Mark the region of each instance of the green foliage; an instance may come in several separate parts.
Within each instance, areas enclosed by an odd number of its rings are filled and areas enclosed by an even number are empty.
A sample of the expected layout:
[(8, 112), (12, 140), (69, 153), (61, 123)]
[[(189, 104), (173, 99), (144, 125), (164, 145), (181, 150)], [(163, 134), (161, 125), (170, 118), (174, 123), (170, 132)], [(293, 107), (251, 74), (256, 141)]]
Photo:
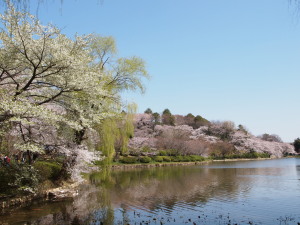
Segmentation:
[(168, 156), (176, 156), (180, 155), (179, 151), (174, 149), (168, 149), (170, 150), (166, 150)]
[(160, 150), (158, 154), (158, 155), (163, 156), (176, 156), (180, 155), (178, 150), (172, 149), (168, 149), (166, 150)]
[(98, 127), (98, 132), (100, 133), (100, 137), (101, 141), (98, 150), (102, 151), (103, 155), (109, 160), (106, 162), (111, 162), (115, 153), (115, 143), (117, 136), (117, 125), (115, 120), (113, 119), (107, 119), (103, 121), (100, 127)]
[(111, 83), (112, 83), (117, 90), (129, 90), (134, 91), (139, 90), (144, 93), (144, 86), (142, 83), (141, 79), (142, 77), (146, 78), (150, 78), (145, 68), (145, 62), (140, 58), (136, 57), (132, 57), (130, 58), (119, 58), (117, 61), (116, 72), (115, 70), (116, 75), (114, 76), (110, 82)]
[(217, 143), (212, 145), (212, 149), (210, 155), (211, 157), (216, 158), (225, 158), (226, 155), (230, 155), (234, 153), (235, 151), (235, 149), (233, 145), (227, 142), (219, 142)]
[(171, 113), (169, 109), (165, 109), (162, 114), (165, 115), (171, 115)]
[(184, 124), (186, 124), (186, 125), (194, 127), (195, 122), (194, 121), (195, 116), (192, 114), (190, 113), (185, 116), (184, 117)]
[(206, 159), (202, 156), (196, 155), (190, 155), (191, 162), (192, 161), (203, 161)]
[[(0, 125), (0, 135), (4, 130), (2, 124), (11, 125), (10, 133), (14, 133), (16, 137), (15, 150), (43, 150), (43, 146), (58, 141), (58, 146), (70, 146), (70, 141), (81, 145), (83, 140), (90, 137), (88, 131), (97, 128), (101, 137), (101, 143), (97, 147), (107, 158), (112, 159), (116, 140), (120, 143), (119, 149), (122, 153), (126, 152), (129, 138), (133, 137), (133, 125), (131, 121), (132, 113), (129, 108), (125, 118), (119, 118), (121, 110), (124, 106), (120, 93), (125, 90), (144, 92), (143, 78), (149, 78), (144, 61), (137, 57), (119, 58), (116, 54), (117, 50), (113, 37), (104, 37), (93, 34), (69, 38), (53, 25), (42, 25), (39, 20), (28, 12), (20, 12), (10, 3), (8, 8), (1, 16), (2, 27), (0, 41), (1, 74), (0, 79), (1, 90)], [(51, 104), (51, 109), (43, 106), (47, 104)], [(2, 146), (4, 142), (0, 140)]]
[(124, 157), (120, 157), (119, 161), (120, 163), (131, 164), (137, 163), (138, 161), (142, 163), (149, 163), (152, 161), (160, 163), (163, 162), (189, 162), (204, 161), (205, 159), (204, 157), (196, 155), (189, 155), (183, 156), (179, 155), (173, 156), (164, 156), (158, 155), (151, 157), (151, 158), (147, 156), (139, 157), (132, 156)]
[(182, 156), (172, 156), (171, 158), (173, 162), (183, 162), (184, 161), (184, 157)]
[(186, 117), (191, 118), (193, 118), (194, 120), (195, 116), (191, 113), (188, 113), (186, 116)]
[(160, 150), (159, 153), (160, 156), (167, 156), (168, 154), (166, 150)]
[(165, 109), (162, 114), (162, 123), (165, 125), (169, 125), (174, 126), (175, 124), (175, 118), (171, 113), (169, 109)]
[(194, 124), (193, 128), (199, 128), (201, 126), (207, 126), (211, 123), (209, 121), (199, 115), (198, 114), (195, 118), (194, 116)]
[(151, 158), (147, 156), (143, 156), (145, 157), (141, 157), (140, 160), (141, 163), (147, 163), (151, 162)]
[(238, 130), (243, 132), (243, 133), (247, 135), (249, 133), (247, 129), (242, 125), (240, 125), (242, 124), (238, 125)]
[(141, 155), (141, 151), (137, 150), (130, 150), (129, 155), (134, 156), (140, 156)]
[(124, 155), (128, 153), (128, 147), (129, 139), (133, 137), (134, 133), (134, 129), (133, 120), (134, 114), (136, 111), (137, 106), (134, 104), (130, 104), (127, 109), (127, 113), (123, 113), (123, 117), (118, 121), (118, 135), (115, 144), (115, 148), (118, 153), (119, 151), (121, 155)]
[(185, 116), (184, 117), (184, 124), (191, 126), (195, 129), (199, 128), (201, 126), (207, 126), (211, 123), (209, 121), (199, 115), (196, 116), (196, 117), (192, 114), (190, 113)]
[(169, 109), (165, 109), (162, 114), (162, 123), (165, 125), (169, 125), (174, 126), (175, 124), (175, 118), (171, 113)]
[(164, 160), (163, 156), (154, 156), (153, 159), (154, 161), (159, 162), (163, 162), (163, 158)]
[(37, 188), (39, 183), (38, 178), (38, 174), (36, 170), (31, 166), (29, 165), (23, 165), (20, 169), (16, 174), (16, 178), (13, 184), (13, 186), (17, 187), (17, 189), (20, 194), (33, 193)]
[(117, 51), (116, 46), (116, 44), (114, 39), (112, 36), (104, 37), (103, 37), (99, 35), (94, 35), (90, 44), (91, 54), (94, 58), (99, 58), (99, 65), (102, 70), (104, 69), (105, 62), (106, 60), (105, 56), (108, 57), (115, 55)]
[(172, 160), (170, 156), (163, 156), (163, 161), (166, 162), (171, 162)]
[(39, 183), (37, 171), (31, 166), (29, 165), (18, 165), (11, 163), (10, 167), (1, 167), (0, 170), (0, 196), (1, 194), (8, 195), (13, 195), (13, 196), (31, 193), (34, 193), (37, 189)]
[(225, 153), (227, 154), (220, 156), (222, 155), (217, 155), (211, 154), (211, 159), (247, 159), (264, 158), (270, 158), (270, 154), (268, 153), (262, 152), (264, 153), (259, 153), (252, 150), (253, 151), (246, 152), (240, 151), (242, 152), (233, 152)]
[(3, 194), (12, 194), (15, 190), (10, 187), (12, 186), (8, 185), (12, 183), (15, 181), (15, 172), (14, 170), (1, 167), (0, 168), (0, 197), (2, 193)]
[(62, 165), (56, 163), (56, 162), (38, 161), (36, 162), (35, 162), (33, 166), (37, 170), (39, 175), (39, 179), (42, 181), (49, 179), (53, 181), (54, 181), (59, 178), (61, 169), (62, 169)]
[(75, 136), (76, 130), (75, 130), (66, 124), (67, 123), (62, 122), (57, 123), (59, 124), (57, 131), (57, 135), (65, 140), (69, 142), (74, 142), (76, 141), (76, 137)]
[(119, 161), (122, 163), (128, 164), (132, 164), (136, 163), (138, 159), (136, 157), (132, 157), (128, 156), (129, 157), (120, 157)]
[(154, 124), (159, 124), (160, 122), (160, 114), (156, 112), (152, 114), (153, 118), (154, 122), (153, 120)]
[(136, 105), (132, 104), (133, 105), (128, 105), (128, 112), (121, 113), (119, 119), (118, 117), (103, 120), (101, 125), (97, 127), (97, 130), (100, 135), (100, 141), (99, 145), (97, 149), (101, 151), (106, 158), (105, 163), (110, 164), (117, 152), (121, 155), (128, 155), (128, 143), (130, 138), (132, 138), (134, 133), (133, 116), (136, 109)]
[(148, 146), (143, 146), (142, 148), (142, 152), (151, 152), (151, 148)]
[(300, 153), (300, 138), (298, 138), (294, 140), (293, 144), (296, 152), (299, 153)]
[(152, 114), (153, 113), (151, 109), (149, 108), (148, 108), (143, 112), (147, 114)]
[(9, 127), (5, 126), (4, 126), (0, 124), (0, 154), (7, 155), (9, 155), (10, 152), (13, 148), (13, 146), (15, 142), (14, 137), (9, 134)]

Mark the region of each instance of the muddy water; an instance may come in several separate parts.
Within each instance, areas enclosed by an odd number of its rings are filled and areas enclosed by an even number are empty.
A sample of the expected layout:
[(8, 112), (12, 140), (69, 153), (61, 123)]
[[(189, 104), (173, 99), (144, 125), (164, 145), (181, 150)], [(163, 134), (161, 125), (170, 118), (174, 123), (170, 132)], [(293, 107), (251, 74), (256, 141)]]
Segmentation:
[(221, 162), (198, 166), (184, 166), (142, 169), (132, 169), (124, 171), (112, 171), (106, 170), (101, 173), (94, 173), (89, 175), (89, 183), (81, 187), (78, 197), (64, 201), (47, 203), (37, 203), (27, 208), (16, 210), (9, 214), (0, 216), (0, 224), (139, 224), (263, 224), (300, 224), (300, 159), (291, 158), (286, 159), (255, 161), (233, 162)]

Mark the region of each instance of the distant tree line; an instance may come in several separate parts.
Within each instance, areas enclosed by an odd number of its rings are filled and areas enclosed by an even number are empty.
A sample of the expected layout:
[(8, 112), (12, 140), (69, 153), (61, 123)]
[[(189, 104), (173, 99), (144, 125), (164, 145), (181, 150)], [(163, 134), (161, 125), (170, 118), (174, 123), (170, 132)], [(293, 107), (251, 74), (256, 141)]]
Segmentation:
[(191, 113), (189, 113), (185, 116), (177, 115), (173, 115), (169, 109), (166, 109), (160, 114), (156, 112), (152, 113), (154, 112), (149, 108), (148, 108), (143, 112), (152, 116), (154, 124), (171, 125), (169, 126), (182, 125), (187, 125), (192, 127), (196, 129), (202, 126), (206, 126), (210, 125), (210, 122), (206, 119), (199, 115), (195, 116)]

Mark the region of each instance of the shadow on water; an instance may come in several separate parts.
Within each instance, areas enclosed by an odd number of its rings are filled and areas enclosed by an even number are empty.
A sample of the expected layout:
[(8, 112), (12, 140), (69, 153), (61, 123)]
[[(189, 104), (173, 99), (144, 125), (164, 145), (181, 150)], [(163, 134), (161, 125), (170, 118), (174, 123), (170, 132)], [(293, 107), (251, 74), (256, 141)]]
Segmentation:
[(218, 163), (207, 166), (194, 166), (135, 169), (117, 171), (111, 170), (109, 166), (103, 168), (101, 172), (93, 173), (88, 176), (89, 183), (82, 185), (78, 196), (72, 200), (59, 202), (38, 204), (27, 208), (15, 211), (10, 215), (3, 215), (0, 221), (7, 224), (186, 224), (250, 224), (255, 222), (265, 224), (297, 224), (300, 220), (298, 215), (299, 195), (295, 197), (295, 193), (299, 193), (300, 160), (291, 159), (287, 161), (258, 162)]
[(300, 180), (300, 165), (299, 165), (297, 166), (296, 167), (297, 174), (298, 176)]

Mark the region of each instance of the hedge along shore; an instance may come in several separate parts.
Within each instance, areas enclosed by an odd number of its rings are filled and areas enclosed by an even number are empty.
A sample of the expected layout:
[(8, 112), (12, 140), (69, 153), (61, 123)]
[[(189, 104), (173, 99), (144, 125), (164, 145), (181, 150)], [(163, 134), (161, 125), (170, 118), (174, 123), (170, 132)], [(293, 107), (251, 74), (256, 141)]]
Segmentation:
[(148, 163), (124, 164), (115, 164), (111, 165), (111, 168), (114, 170), (128, 169), (137, 168), (150, 168), (157, 167), (176, 166), (183, 166), (198, 165), (202, 165), (209, 164), (213, 162), (226, 162), (245, 161), (265, 160), (275, 159), (273, 158), (248, 158), (250, 159), (244, 158), (245, 159), (239, 158), (241, 159), (226, 159), (214, 160), (210, 160), (191, 162), (175, 162), (155, 163)]

